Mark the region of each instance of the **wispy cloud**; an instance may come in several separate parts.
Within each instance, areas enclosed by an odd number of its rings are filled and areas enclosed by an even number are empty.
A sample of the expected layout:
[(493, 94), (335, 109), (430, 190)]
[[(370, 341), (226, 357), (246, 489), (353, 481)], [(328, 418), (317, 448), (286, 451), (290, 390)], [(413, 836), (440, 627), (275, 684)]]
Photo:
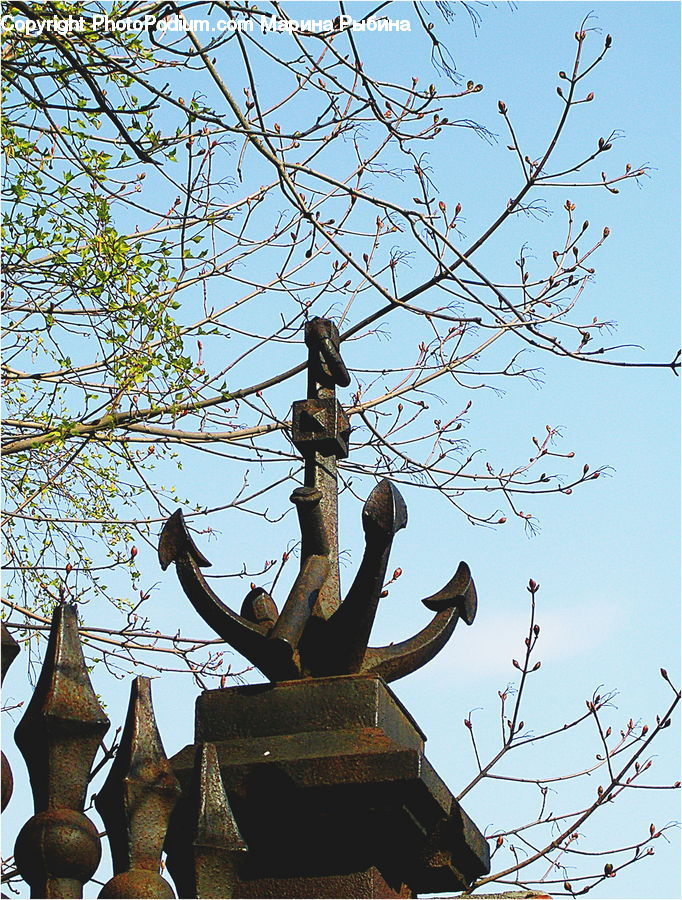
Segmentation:
[[(511, 664), (513, 658), (521, 660), (525, 651), (524, 641), (528, 627), (528, 611), (519, 606), (518, 611), (508, 608), (478, 616), (471, 629), (459, 624), (448, 646), (428, 667), (434, 676), (456, 671), (459, 682), (483, 675), (515, 679), (518, 674)], [(603, 645), (611, 643), (627, 617), (628, 611), (613, 601), (594, 598), (584, 599), (551, 608), (546, 606), (539, 609), (536, 620), (541, 628), (536, 659), (550, 659), (554, 662), (572, 661), (577, 662)]]

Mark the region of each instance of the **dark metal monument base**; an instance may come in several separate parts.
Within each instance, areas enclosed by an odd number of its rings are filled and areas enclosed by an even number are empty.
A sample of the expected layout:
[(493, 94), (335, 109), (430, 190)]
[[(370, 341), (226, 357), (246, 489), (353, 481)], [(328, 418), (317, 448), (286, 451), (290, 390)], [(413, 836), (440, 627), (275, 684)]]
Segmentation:
[(364, 871), (344, 874), (262, 878), (241, 882), (236, 897), (266, 900), (273, 898), (315, 898), (315, 900), (327, 900), (327, 898), (385, 898), (389, 900), (396, 898), (409, 898), (413, 895), (405, 884), (398, 893), (394, 886), (389, 884), (374, 866)]
[[(424, 734), (380, 677), (352, 675), (205, 691), (196, 702), (195, 741), (215, 743), (223, 782), (248, 851), (240, 865), (234, 896), (244, 898), (393, 898), (466, 889), (476, 877), (489, 871), (488, 844), (424, 756)], [(189, 745), (170, 761), (186, 793), (191, 780), (195, 750)]]

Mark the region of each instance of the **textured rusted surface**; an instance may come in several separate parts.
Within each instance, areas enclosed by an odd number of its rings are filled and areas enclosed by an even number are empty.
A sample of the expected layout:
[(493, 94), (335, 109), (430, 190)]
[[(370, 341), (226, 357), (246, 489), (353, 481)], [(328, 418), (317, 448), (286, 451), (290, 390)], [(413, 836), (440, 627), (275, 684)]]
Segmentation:
[(233, 898), (240, 864), (248, 850), (237, 825), (223, 785), (215, 747), (213, 743), (200, 743), (196, 749), (191, 782), (182, 803), (176, 811), (167, 840), (168, 866), (180, 897), (207, 898)]
[(1, 774), (2, 796), (2, 810), (4, 811), (10, 800), (13, 792), (13, 777), (11, 767), (3, 751), (1, 754)]
[(88, 677), (78, 633), (76, 605), (59, 604), (54, 611), (45, 658), (33, 696), (15, 732), (15, 740), (26, 761), (34, 798), (35, 814), (20, 831), (15, 847), (15, 859), (20, 875), (30, 884), (32, 897), (81, 897), (83, 884), (93, 876), (100, 859), (100, 843), (95, 826), (82, 814), (90, 770), (101, 739), (109, 727), (109, 722), (98, 701)]
[[(3, 683), (6, 674), (12, 663), (20, 651), (19, 645), (12, 636), (2, 621), (1, 626), (2, 630), (1, 643), (2, 654), (1, 659), (2, 672), (1, 674)], [(13, 792), (13, 778), (10, 765), (3, 751), (1, 754), (1, 807), (3, 812), (10, 800)]]
[(345, 872), (340, 874), (286, 877), (258, 878), (241, 883), (239, 887), (239, 897), (266, 900), (278, 898), (315, 898), (319, 900), (330, 898), (380, 898), (384, 900), (393, 900), (399, 898), (409, 898), (414, 896), (407, 885), (393, 884), (386, 880), (375, 866), (366, 870)]
[[(207, 691), (198, 698), (196, 714), (196, 743), (214, 742), (222, 776), (240, 831), (249, 847), (235, 889), (235, 897), (408, 897), (423, 892), (462, 890), (489, 868), (488, 845), (424, 756), (424, 735), (401, 704), (378, 676), (356, 675)], [(193, 780), (195, 748), (190, 745), (171, 760), (185, 792)]]
[[(158, 554), (164, 570), (173, 561), (184, 592), (206, 622), (275, 684), (204, 692), (197, 702), (195, 745), (184, 749), (171, 760), (183, 787), (183, 798), (174, 813), (167, 842), (169, 866), (181, 896), (266, 897), (408, 897), (424, 892), (462, 890), (490, 868), (487, 843), (424, 757), (424, 736), (384, 683), (405, 676), (433, 658), (447, 642), (460, 618), (470, 625), (476, 613), (476, 591), (468, 566), (462, 562), (447, 585), (421, 602), (434, 613), (430, 622), (410, 639), (377, 648), (368, 646), (395, 535), (407, 525), (407, 509), (398, 489), (385, 479), (373, 489), (362, 510), (365, 550), (356, 576), (344, 600), (339, 580), (337, 460), (347, 457), (350, 425), (335, 393), (351, 381), (340, 354), (338, 332), (330, 320), (314, 319), (305, 325), (305, 341), (309, 351), (307, 399), (293, 404), (292, 440), (305, 460), (304, 484), (292, 493), (301, 531), (300, 570), (281, 608), (264, 588), (252, 587), (237, 616), (210, 588), (200, 570), (210, 564), (197, 548), (178, 509), (163, 527)], [(248, 851), (235, 839), (242, 832)], [(214, 837), (226, 827), (231, 837)]]
[(7, 671), (20, 651), (19, 645), (12, 636), (3, 621), (1, 627), (1, 678), (3, 682)]
[(439, 610), (427, 626), (410, 639), (380, 648), (367, 648), (360, 671), (380, 675), (387, 683), (396, 680), (422, 667), (436, 655), (449, 639), (460, 617), (467, 621), (467, 616), (472, 622), (476, 607), (476, 591), (467, 563), (461, 562), (455, 575), (441, 591), (422, 601), (429, 608)]
[(389, 556), (394, 536), (407, 525), (407, 510), (403, 499), (398, 490), (390, 482), (383, 480), (372, 492), (363, 507), (362, 521), (365, 537), (365, 550), (358, 572), (347, 596), (339, 608), (327, 622), (319, 660), (315, 660), (317, 671), (324, 671), (328, 674), (345, 674), (358, 671), (362, 665), (383, 586)]
[(119, 747), (105, 783), (96, 798), (95, 805), (105, 824), (112, 855), (114, 877), (105, 885), (100, 894), (104, 898), (129, 897), (165, 898), (174, 896), (169, 884), (159, 874), (161, 855), (170, 816), (180, 794), (179, 785), (165, 754), (153, 711), (150, 679), (139, 676), (132, 683), (129, 707)]
[(347, 386), (351, 381), (340, 354), (338, 330), (329, 320), (316, 318), (305, 324), (305, 341), (308, 348), (308, 398), (293, 405), (292, 440), (305, 459), (305, 485), (293, 492), (291, 499), (298, 511), (301, 534), (301, 561), (299, 573), (281, 610), (261, 587), (250, 591), (238, 616), (215, 595), (200, 571), (210, 565), (192, 539), (179, 509), (169, 518), (161, 534), (158, 557), (164, 569), (174, 561), (181, 585), (195, 608), (212, 628), (272, 681), (357, 673), (378, 673), (388, 682), (404, 676), (430, 661), (445, 645), (460, 618), (471, 625), (476, 612), (476, 592), (468, 567), (463, 562), (445, 587), (422, 602), (435, 613), (430, 623), (410, 639), (380, 648), (367, 647), (383, 586), (393, 539), (408, 522), (405, 503), (397, 488), (385, 479), (373, 489), (363, 508), (364, 556), (349, 592), (342, 602), (339, 577), (337, 460), (348, 455), (349, 422), (336, 398), (336, 386)]

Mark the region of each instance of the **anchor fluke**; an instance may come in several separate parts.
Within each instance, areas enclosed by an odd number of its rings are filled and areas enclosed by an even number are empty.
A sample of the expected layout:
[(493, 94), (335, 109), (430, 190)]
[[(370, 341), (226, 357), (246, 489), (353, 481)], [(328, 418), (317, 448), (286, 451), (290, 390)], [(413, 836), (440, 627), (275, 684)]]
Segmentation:
[(182, 510), (179, 509), (168, 518), (161, 532), (158, 549), (158, 557), (162, 568), (164, 572), (172, 562), (176, 562), (181, 555), (185, 553), (191, 556), (199, 567), (208, 567), (212, 565), (197, 547), (187, 527)]
[[(234, 612), (217, 596), (204, 578), (200, 568), (211, 565), (198, 549), (188, 532), (181, 511), (177, 511), (166, 522), (161, 534), (159, 548), (159, 559), (164, 569), (174, 561), (180, 583), (186, 595), (198, 613), (215, 632), (273, 681), (300, 677), (300, 673), (293, 659), (280, 651), (266, 635), (273, 629), (265, 629), (263, 619), (257, 622)], [(255, 616), (255, 598), (251, 596), (251, 601), (248, 606)], [(258, 615), (266, 611), (264, 604), (259, 603)], [(268, 616), (273, 613), (272, 605), (267, 608)]]
[(402, 642), (378, 648), (368, 647), (359, 671), (377, 673), (388, 682), (401, 678), (428, 663), (445, 645), (453, 632), (459, 618), (463, 618), (470, 625), (476, 613), (476, 591), (468, 565), (462, 561), (454, 576), (441, 590), (422, 601), (429, 608), (436, 612), (429, 624), (411, 638)]
[(470, 626), (474, 620), (477, 609), (477, 598), (476, 591), (469, 567), (466, 563), (462, 561), (452, 579), (440, 591), (420, 601), (429, 609), (438, 612), (458, 605), (461, 618)]
[(364, 505), (362, 515), (363, 528), (368, 539), (373, 536), (373, 532), (378, 531), (387, 539), (394, 537), (396, 533), (407, 525), (407, 509), (404, 499), (396, 487), (386, 479), (383, 479), (372, 491)]

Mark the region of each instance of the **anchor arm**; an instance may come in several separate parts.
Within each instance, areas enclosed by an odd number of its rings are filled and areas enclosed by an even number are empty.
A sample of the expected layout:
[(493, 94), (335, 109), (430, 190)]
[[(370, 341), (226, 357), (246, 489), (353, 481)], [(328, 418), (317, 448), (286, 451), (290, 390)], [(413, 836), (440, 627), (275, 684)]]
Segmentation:
[(173, 562), (183, 590), (195, 609), (208, 625), (223, 639), (273, 681), (299, 677), (299, 672), (290, 659), (281, 659), (271, 643), (257, 625), (238, 615), (223, 603), (206, 582), (199, 568), (211, 565), (196, 546), (186, 526), (181, 510), (177, 510), (164, 525), (159, 544), (159, 560), (164, 570)]
[(421, 601), (429, 608), (437, 611), (431, 622), (410, 639), (381, 648), (368, 648), (359, 671), (379, 675), (387, 682), (394, 681), (416, 670), (433, 659), (449, 639), (460, 616), (469, 625), (475, 617), (477, 603), (475, 586), (468, 565), (462, 561), (454, 576), (442, 590)]
[(309, 620), (320, 590), (324, 584), (329, 573), (329, 561), (327, 557), (314, 555), (306, 560), (293, 585), (285, 605), (276, 623), (268, 637), (268, 642), (277, 647), (282, 660), (293, 660), (305, 628)]
[(331, 674), (347, 674), (360, 670), (376, 614), (394, 535), (407, 524), (407, 510), (403, 499), (396, 487), (387, 480), (383, 480), (372, 491), (364, 506), (362, 518), (365, 535), (365, 551), (356, 577), (345, 599), (337, 611), (328, 621), (327, 636), (327, 671)]
[(301, 568), (277, 621), (269, 635), (269, 639), (278, 643), (283, 656), (293, 657), (297, 650), (299, 642), (311, 615), (319, 594), (330, 572), (329, 544), (320, 506), (322, 495), (318, 489), (308, 486), (295, 489), (290, 498), (297, 508), (301, 533)]

